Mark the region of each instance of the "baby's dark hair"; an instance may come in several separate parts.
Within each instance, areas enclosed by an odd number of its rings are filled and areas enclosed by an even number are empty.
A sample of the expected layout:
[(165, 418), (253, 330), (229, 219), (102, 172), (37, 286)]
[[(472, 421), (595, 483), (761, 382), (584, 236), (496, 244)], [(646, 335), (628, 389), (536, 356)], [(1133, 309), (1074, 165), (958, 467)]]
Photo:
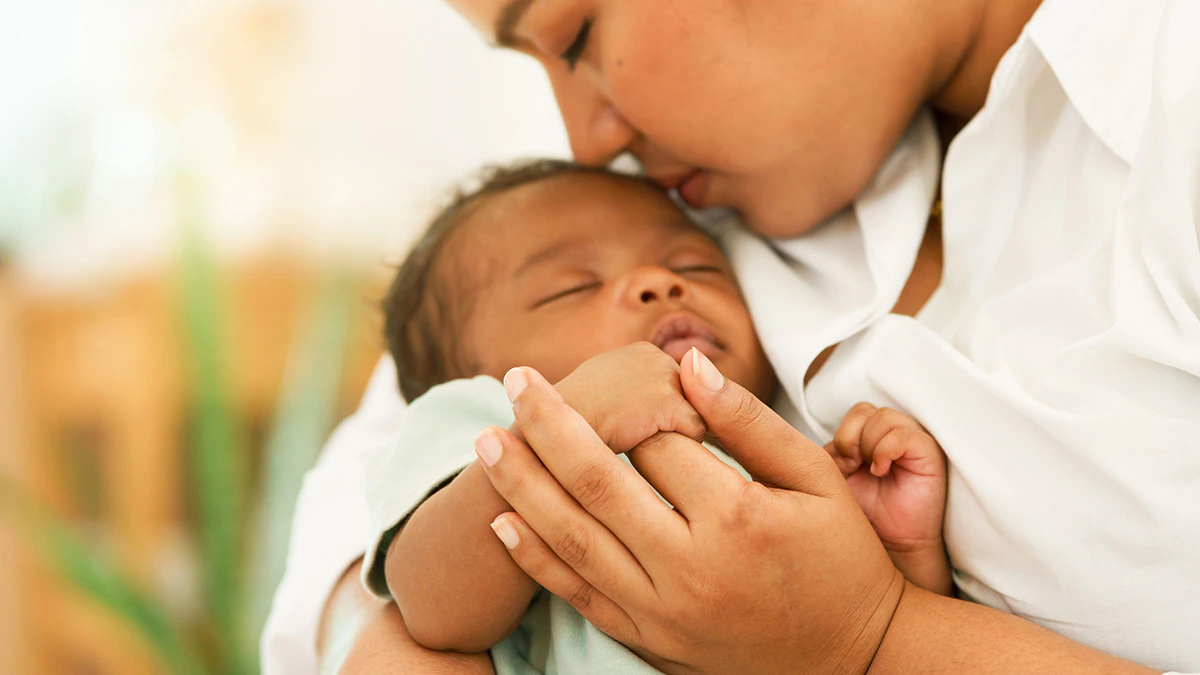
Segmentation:
[(654, 186), (646, 179), (616, 174), (602, 168), (587, 167), (569, 161), (541, 159), (507, 165), (486, 167), (478, 176), (472, 189), (456, 189), (448, 203), (436, 216), (399, 267), (382, 303), (386, 344), (394, 360), (400, 392), (410, 402), (436, 385), (453, 379), (475, 375), (461, 344), (461, 330), (469, 309), (468, 300), (454, 295), (438, 271), (443, 249), (450, 237), (480, 204), (483, 199), (523, 185), (564, 175), (589, 174), (615, 177)]

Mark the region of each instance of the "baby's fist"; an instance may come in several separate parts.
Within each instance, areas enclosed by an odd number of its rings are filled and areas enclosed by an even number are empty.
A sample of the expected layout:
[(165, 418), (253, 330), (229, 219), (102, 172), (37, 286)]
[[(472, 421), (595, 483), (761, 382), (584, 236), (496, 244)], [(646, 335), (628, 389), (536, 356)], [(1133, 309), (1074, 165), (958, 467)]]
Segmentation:
[(856, 405), (846, 414), (831, 443), (826, 447), (845, 476), (853, 494), (888, 548), (906, 548), (940, 541), (946, 491), (946, 466), (941, 448), (931, 435), (910, 416), (890, 408), (878, 408), (866, 402)]
[(868, 403), (859, 403), (848, 412), (827, 449), (845, 476), (851, 492), (872, 524), (896, 565), (909, 580), (930, 591), (948, 595), (952, 592), (950, 569), (942, 537), (942, 528), (946, 495), (946, 464), (941, 448), (931, 435), (912, 418), (891, 408), (878, 408)]
[(586, 361), (555, 386), (566, 402), (586, 419), (604, 442), (616, 453), (626, 452), (660, 431), (674, 431), (699, 441), (706, 435), (706, 425), (684, 397), (679, 376), (679, 364), (652, 343), (639, 342), (598, 355)]

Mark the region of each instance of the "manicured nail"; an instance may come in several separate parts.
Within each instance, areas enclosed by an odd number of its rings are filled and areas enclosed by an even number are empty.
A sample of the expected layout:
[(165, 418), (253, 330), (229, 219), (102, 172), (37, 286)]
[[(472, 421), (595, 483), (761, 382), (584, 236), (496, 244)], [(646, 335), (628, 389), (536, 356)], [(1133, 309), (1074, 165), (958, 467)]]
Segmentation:
[(492, 429), (486, 429), (476, 436), (475, 443), (476, 453), (486, 466), (491, 467), (500, 459), (502, 452), (502, 444), (499, 438)]
[(715, 366), (704, 354), (694, 347), (692, 349), (693, 354), (692, 365), (693, 373), (705, 388), (713, 392), (719, 391), (723, 388), (725, 380), (723, 376)]
[(499, 517), (491, 523), (491, 527), (497, 536), (508, 549), (514, 549), (519, 543), (519, 536), (516, 530), (506, 518)]
[(504, 381), (506, 392), (510, 402), (514, 402), (528, 384), (528, 377), (525, 373), (523, 368), (518, 367), (509, 370), (504, 377)]

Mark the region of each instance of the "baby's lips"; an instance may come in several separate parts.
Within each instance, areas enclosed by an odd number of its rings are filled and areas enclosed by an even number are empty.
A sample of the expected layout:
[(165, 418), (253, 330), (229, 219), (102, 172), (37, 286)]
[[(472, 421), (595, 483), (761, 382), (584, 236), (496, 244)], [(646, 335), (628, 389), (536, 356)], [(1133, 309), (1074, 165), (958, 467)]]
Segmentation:
[(681, 363), (684, 356), (694, 347), (710, 358), (712, 358), (719, 350), (712, 341), (702, 337), (695, 337), (691, 338), (684, 338), (672, 340), (659, 348), (678, 363)]

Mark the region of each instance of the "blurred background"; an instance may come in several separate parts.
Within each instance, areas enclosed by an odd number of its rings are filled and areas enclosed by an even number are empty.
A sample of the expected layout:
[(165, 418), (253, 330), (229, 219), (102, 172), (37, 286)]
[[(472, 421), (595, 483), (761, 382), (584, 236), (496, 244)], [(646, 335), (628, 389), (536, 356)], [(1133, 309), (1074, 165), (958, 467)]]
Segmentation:
[(486, 162), (533, 156), (567, 156), (567, 143), (545, 80), (532, 61), (491, 49), (437, 0), (0, 0), (0, 673), (257, 673), (257, 640), (282, 568), (296, 492), (335, 423), (353, 410), (382, 349), (377, 302), (395, 264), (451, 186)]

